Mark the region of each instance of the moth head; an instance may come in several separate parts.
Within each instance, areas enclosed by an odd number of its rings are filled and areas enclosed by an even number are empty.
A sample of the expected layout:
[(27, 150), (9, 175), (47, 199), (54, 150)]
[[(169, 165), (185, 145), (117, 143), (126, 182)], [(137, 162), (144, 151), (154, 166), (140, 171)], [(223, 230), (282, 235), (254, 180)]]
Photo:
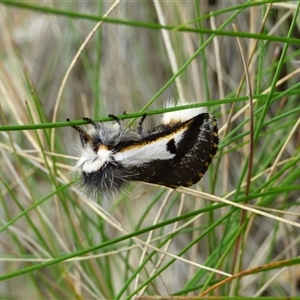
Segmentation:
[(79, 170), (86, 173), (91, 173), (100, 171), (104, 167), (106, 166), (111, 159), (112, 153), (111, 146), (106, 143), (102, 140), (101, 135), (95, 125), (90, 131), (86, 131), (84, 128), (77, 126), (71, 126), (79, 133), (80, 141), (81, 141), (80, 156), (74, 168), (75, 170)]

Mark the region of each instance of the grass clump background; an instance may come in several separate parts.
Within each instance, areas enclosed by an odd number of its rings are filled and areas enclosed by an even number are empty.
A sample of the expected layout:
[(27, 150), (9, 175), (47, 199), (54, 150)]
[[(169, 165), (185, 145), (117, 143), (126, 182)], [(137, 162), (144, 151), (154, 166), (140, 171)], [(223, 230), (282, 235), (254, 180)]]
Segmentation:
[[(135, 297), (166, 296), (296, 296), (300, 294), (299, 224), (300, 178), (299, 134), (300, 30), (299, 1), (218, 1), (74, 1), (70, 2), (0, 1), (0, 164), (0, 298), (19, 299), (131, 299)], [(125, 111), (132, 127), (139, 121), (133, 119), (148, 111), (147, 123), (152, 126), (160, 122), (159, 110), (169, 98), (194, 100), (205, 106), (218, 118), (220, 141), (219, 150), (204, 178), (190, 189), (179, 188), (175, 191), (161, 187), (136, 182), (129, 192), (112, 201), (103, 201), (99, 195), (93, 202), (86, 195), (78, 194), (77, 175), (68, 173), (76, 160), (78, 139), (77, 134), (65, 120), (69, 118), (82, 125), (81, 117), (86, 116), (106, 120), (108, 113), (120, 115)], [(246, 61), (249, 75), (246, 81), (242, 56)], [(253, 101), (253, 114), (250, 108)]]

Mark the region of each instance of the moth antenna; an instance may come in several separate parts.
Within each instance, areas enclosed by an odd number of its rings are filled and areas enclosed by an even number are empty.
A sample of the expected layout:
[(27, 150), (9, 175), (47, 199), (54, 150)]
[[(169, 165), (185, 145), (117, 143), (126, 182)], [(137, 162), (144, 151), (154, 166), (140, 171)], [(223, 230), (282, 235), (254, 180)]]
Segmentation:
[(148, 114), (144, 113), (140, 121), (139, 122), (137, 130), (140, 135), (142, 136), (143, 134), (143, 124), (147, 115)]

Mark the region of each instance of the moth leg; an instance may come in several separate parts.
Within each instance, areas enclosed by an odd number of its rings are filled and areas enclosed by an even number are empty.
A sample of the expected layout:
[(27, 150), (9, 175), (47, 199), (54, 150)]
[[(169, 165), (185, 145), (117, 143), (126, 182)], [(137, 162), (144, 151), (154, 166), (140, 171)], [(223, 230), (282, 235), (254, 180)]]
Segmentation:
[(99, 130), (100, 126), (99, 123), (88, 117), (82, 117), (82, 119), (90, 124), (97, 130)]
[(111, 118), (112, 118), (116, 121), (120, 128), (119, 137), (120, 139), (121, 137), (124, 132), (124, 126), (122, 122), (118, 117), (113, 114), (111, 114), (107, 115)]
[(120, 126), (122, 126), (122, 122), (121, 121), (118, 117), (113, 114), (108, 114), (109, 117), (114, 119)]
[[(79, 134), (82, 145), (84, 145), (91, 140), (91, 138), (89, 134), (83, 129), (80, 127), (76, 125), (70, 126), (73, 128), (78, 132), (79, 132)], [(70, 122), (70, 119), (68, 118), (65, 120), (68, 122)]]
[(88, 117), (82, 117), (82, 121), (83, 120), (94, 126), (94, 125), (96, 122), (90, 118)]
[(143, 124), (145, 119), (147, 115), (148, 114), (144, 113), (140, 121), (139, 122), (137, 130), (140, 135), (143, 136)]

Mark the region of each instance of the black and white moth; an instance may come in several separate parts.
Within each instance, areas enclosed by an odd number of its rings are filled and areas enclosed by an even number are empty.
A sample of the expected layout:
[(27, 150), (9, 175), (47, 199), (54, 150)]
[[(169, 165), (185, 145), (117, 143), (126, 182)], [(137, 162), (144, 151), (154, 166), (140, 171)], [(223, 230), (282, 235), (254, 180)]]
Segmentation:
[[(91, 192), (100, 191), (106, 197), (116, 194), (126, 188), (131, 181), (141, 181), (161, 185), (175, 189), (180, 186), (188, 187), (196, 183), (202, 178), (218, 149), (218, 126), (215, 117), (203, 108), (195, 107), (195, 108), (165, 113), (162, 118), (162, 124), (151, 129), (144, 129), (145, 114), (136, 130), (124, 127), (123, 122), (113, 115), (108, 115), (115, 119), (114, 123), (110, 122), (100, 123), (88, 118), (82, 118), (92, 125), (90, 131), (78, 126), (73, 126), (79, 133), (81, 143), (80, 148), (80, 156), (73, 170), (81, 172), (81, 182), (84, 189)], [(167, 107), (174, 106), (173, 102), (168, 102)], [(189, 103), (180, 103), (181, 105)]]

